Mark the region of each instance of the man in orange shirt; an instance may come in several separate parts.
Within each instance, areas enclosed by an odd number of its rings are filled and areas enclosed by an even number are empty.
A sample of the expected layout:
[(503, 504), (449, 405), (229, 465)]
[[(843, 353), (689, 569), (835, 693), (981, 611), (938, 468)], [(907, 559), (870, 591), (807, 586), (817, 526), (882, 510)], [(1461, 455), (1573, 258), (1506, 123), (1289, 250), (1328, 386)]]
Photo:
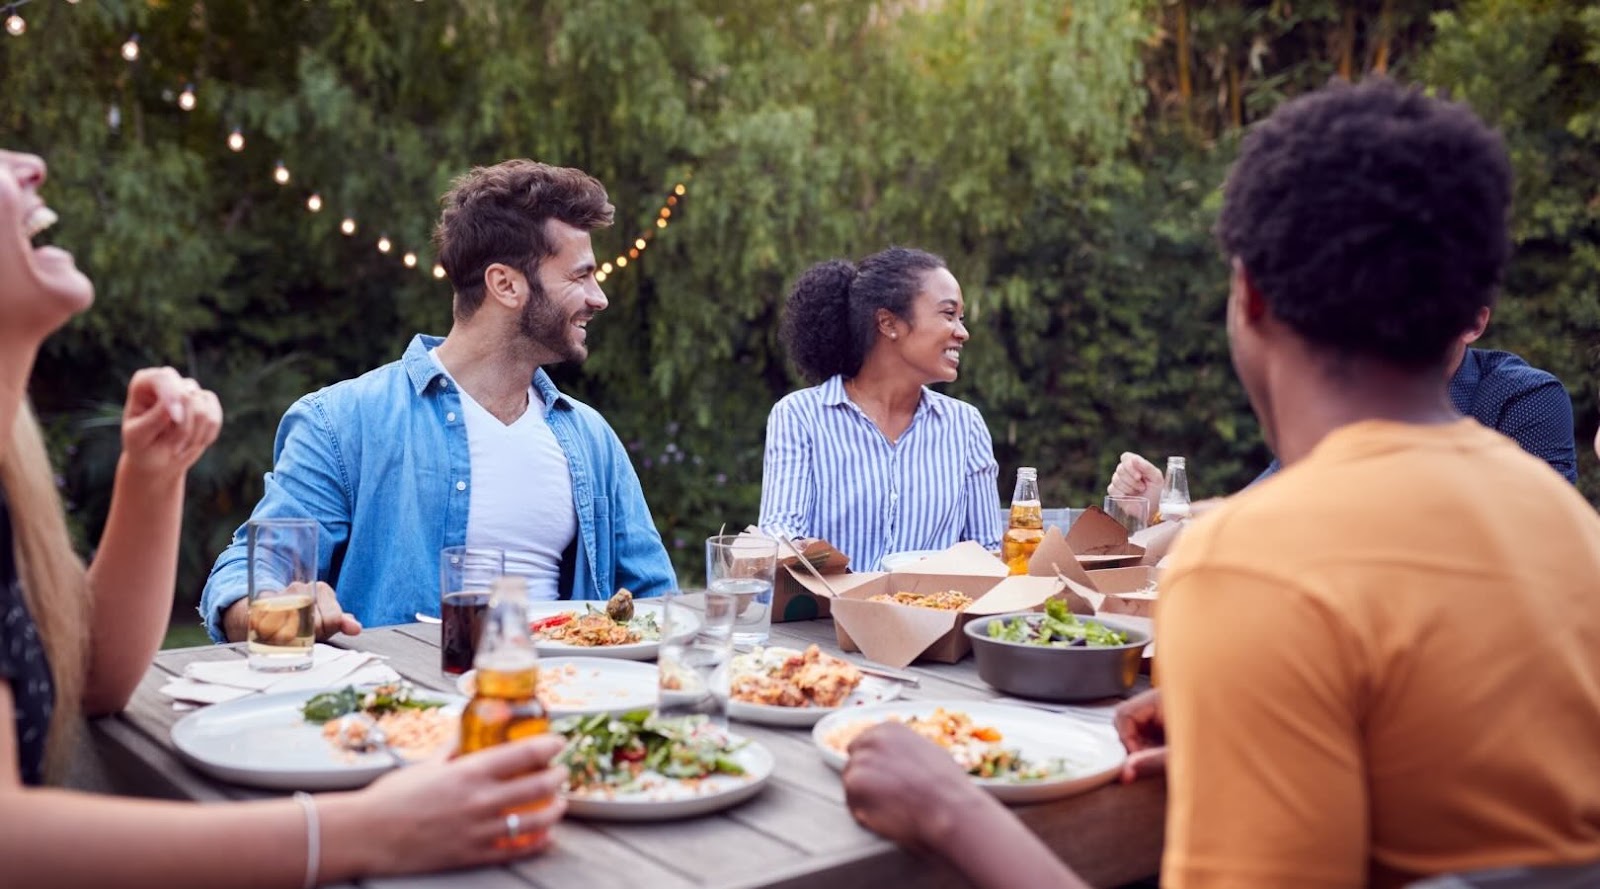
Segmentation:
[[(1230, 499), (1185, 534), (1166, 578), (1157, 623), (1163, 684), (1158, 696), (1125, 704), (1118, 725), (1138, 761), (1155, 764), (1162, 736), (1171, 751), (1163, 884), (1171, 887), (1398, 886), (1429, 875), (1515, 866), (1551, 866), (1600, 861), (1600, 518), (1566, 482), (1511, 441), (1456, 413), (1446, 395), (1444, 369), (1455, 341), (1491, 300), (1507, 257), (1511, 175), (1503, 144), (1469, 110), (1384, 81), (1329, 87), (1283, 106), (1249, 135), (1225, 187), (1218, 236), (1232, 264), (1227, 326), (1235, 368), (1284, 471)], [(1078, 879), (1001, 807), (972, 786), (941, 752), (897, 725), (858, 738), (844, 778), (851, 810), (863, 824), (911, 846), (938, 851), (980, 886), (1074, 886)]]

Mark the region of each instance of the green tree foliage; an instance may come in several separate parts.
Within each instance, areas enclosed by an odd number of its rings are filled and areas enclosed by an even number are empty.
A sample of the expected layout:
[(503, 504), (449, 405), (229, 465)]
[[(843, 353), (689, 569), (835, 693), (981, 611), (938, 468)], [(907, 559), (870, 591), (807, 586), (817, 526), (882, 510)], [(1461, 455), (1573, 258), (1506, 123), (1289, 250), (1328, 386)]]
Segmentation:
[[(265, 0), (107, 0), (26, 5), (27, 35), (0, 40), (0, 126), (8, 146), (39, 151), (51, 161), (58, 234), (97, 282), (97, 306), (46, 347), (32, 390), (58, 442), (67, 491), (87, 543), (97, 537), (116, 448), (115, 407), (134, 367), (172, 362), (221, 393), (229, 422), (192, 480), (179, 600), (192, 601), (214, 554), (259, 495), (277, 418), (296, 395), (396, 358), (412, 332), (448, 330), (449, 292), (426, 272), (437, 196), (467, 167), (520, 155), (581, 167), (605, 180), (618, 207), (618, 226), (596, 236), (599, 255), (621, 255), (642, 232), (654, 237), (643, 258), (612, 274), (588, 364), (558, 371), (557, 382), (603, 410), (631, 449), (664, 536), (686, 578), (700, 570), (699, 538), (755, 518), (766, 410), (797, 384), (775, 335), (787, 283), (810, 262), (908, 243), (945, 253), (965, 291), (975, 340), (952, 392), (982, 407), (995, 434), (1005, 495), (1016, 464), (1039, 465), (1049, 501), (1095, 503), (1120, 450), (1188, 454), (1200, 493), (1223, 493), (1246, 483), (1269, 458), (1230, 367), (1221, 322), (1226, 269), (1209, 236), (1220, 184), (1243, 127), (1329, 77), (1385, 72), (1463, 96), (1506, 132), (1518, 166), (1518, 253), (1490, 339), (1561, 375), (1576, 395), (1582, 431), (1595, 425), (1600, 266), (1596, 221), (1600, 128), (1600, 13), (1577, 1), (1083, 0), (585, 0), (284, 3)], [(678, 181), (689, 185), (666, 229), (655, 229), (656, 211)], [(1600, 497), (1600, 468), (1585, 460), (1585, 491)], [(142, 54), (130, 64), (117, 51), (136, 32)], [(199, 105), (184, 112), (175, 99), (192, 82)], [(223, 138), (237, 126), (247, 143), (235, 153)], [(346, 213), (361, 224), (349, 238), (336, 230)], [(279, 160), (293, 173), (287, 186), (270, 177)], [(421, 254), (418, 270), (397, 261), (407, 249)], [(388, 256), (373, 247), (381, 233), (397, 245)]]

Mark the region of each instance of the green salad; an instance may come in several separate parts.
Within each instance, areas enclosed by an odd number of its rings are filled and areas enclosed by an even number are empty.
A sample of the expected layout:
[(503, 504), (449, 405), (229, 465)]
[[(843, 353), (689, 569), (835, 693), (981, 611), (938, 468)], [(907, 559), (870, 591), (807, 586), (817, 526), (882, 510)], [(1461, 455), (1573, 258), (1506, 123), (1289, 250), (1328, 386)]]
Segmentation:
[(442, 707), (444, 702), (439, 700), (420, 700), (415, 697), (415, 688), (407, 681), (375, 686), (364, 691), (350, 685), (338, 691), (319, 694), (309, 699), (301, 708), (302, 715), (307, 723), (320, 724), (353, 713), (362, 712), (372, 717), (402, 710), (424, 710)]
[(732, 744), (724, 735), (707, 724), (704, 717), (661, 719), (645, 709), (614, 716), (601, 714), (558, 720), (552, 728), (570, 741), (557, 760), (569, 768), (569, 790), (605, 788), (615, 791), (634, 790), (648, 781), (651, 775), (674, 780), (698, 780), (718, 774), (741, 775), (746, 771), (731, 757), (743, 744)]
[(1080, 619), (1069, 610), (1065, 602), (1058, 599), (1046, 601), (1043, 616), (1021, 616), (1007, 620), (993, 620), (987, 625), (988, 637), (1002, 641), (1052, 647), (1106, 647), (1126, 644), (1129, 640), (1126, 632), (1112, 629), (1098, 622)]

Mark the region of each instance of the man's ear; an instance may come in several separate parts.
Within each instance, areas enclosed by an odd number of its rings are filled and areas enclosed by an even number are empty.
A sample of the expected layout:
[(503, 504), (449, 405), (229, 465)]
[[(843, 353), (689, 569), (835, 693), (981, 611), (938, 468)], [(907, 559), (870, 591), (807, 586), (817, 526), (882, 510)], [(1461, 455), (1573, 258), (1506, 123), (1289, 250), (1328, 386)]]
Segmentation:
[(521, 271), (502, 263), (492, 263), (484, 270), (485, 300), (492, 300), (508, 309), (520, 310), (528, 292), (528, 284), (525, 276)]
[(1489, 306), (1484, 306), (1479, 309), (1474, 321), (1473, 327), (1466, 331), (1462, 339), (1465, 344), (1469, 346), (1483, 336), (1491, 316), (1491, 310)]

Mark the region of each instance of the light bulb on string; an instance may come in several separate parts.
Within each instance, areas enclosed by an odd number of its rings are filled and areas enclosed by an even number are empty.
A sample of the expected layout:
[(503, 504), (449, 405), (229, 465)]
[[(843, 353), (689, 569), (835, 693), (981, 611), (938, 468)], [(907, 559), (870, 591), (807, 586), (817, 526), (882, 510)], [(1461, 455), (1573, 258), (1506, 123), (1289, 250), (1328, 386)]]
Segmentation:
[(351, 236), (356, 232), (357, 226), (355, 221), (349, 217), (345, 217), (340, 224), (340, 229), (343, 234), (347, 236)]
[(242, 133), (238, 128), (234, 128), (227, 138), (227, 144), (230, 149), (235, 152), (241, 152), (245, 146), (245, 139)]
[(437, 279), (444, 279), (446, 276), (446, 272), (442, 265), (436, 264), (432, 268), (433, 277)]
[(320, 211), (323, 205), (323, 201), (319, 193), (313, 193), (307, 198), (306, 205), (309, 211), (315, 213)]
[(4, 24), (6, 31), (12, 36), (22, 36), (26, 31), (26, 21), (18, 14), (13, 10), (6, 16)]
[(278, 161), (273, 172), (273, 179), (279, 186), (288, 184), (291, 178), (291, 174), (282, 161)]
[(667, 220), (664, 218), (658, 218), (656, 221), (656, 227), (663, 229), (667, 226)]
[(667, 205), (672, 206), (676, 205), (677, 201), (677, 196), (669, 196), (667, 199)]
[(625, 256), (618, 256), (615, 261), (616, 265), (619, 269), (627, 266), (628, 262), (628, 258)]
[(635, 249), (639, 250), (643, 250), (646, 246), (646, 242), (644, 238), (639, 238), (634, 242)]
[(685, 195), (686, 189), (684, 185), (680, 183), (675, 187), (674, 191), (675, 195), (680, 196)]
[(193, 84), (187, 84), (182, 92), (178, 97), (177, 103), (181, 110), (186, 111), (190, 111), (194, 109), (196, 105), (196, 97)]
[(134, 34), (126, 41), (121, 45), (121, 54), (124, 59), (129, 62), (137, 61), (140, 55), (140, 47), (138, 34)]
[(417, 257), (415, 253), (407, 251), (403, 256), (402, 261), (406, 268), (414, 268), (417, 264)]
[(392, 248), (392, 243), (386, 235), (380, 235), (376, 245), (380, 253), (388, 254)]
[(610, 262), (602, 263), (601, 269), (601, 273), (607, 275), (611, 274), (613, 270), (613, 266)]
[(672, 214), (671, 208), (664, 207), (660, 212), (660, 216), (663, 218), (670, 218)]
[(602, 283), (606, 280), (607, 276), (606, 272), (597, 272), (595, 276), (597, 283)]

